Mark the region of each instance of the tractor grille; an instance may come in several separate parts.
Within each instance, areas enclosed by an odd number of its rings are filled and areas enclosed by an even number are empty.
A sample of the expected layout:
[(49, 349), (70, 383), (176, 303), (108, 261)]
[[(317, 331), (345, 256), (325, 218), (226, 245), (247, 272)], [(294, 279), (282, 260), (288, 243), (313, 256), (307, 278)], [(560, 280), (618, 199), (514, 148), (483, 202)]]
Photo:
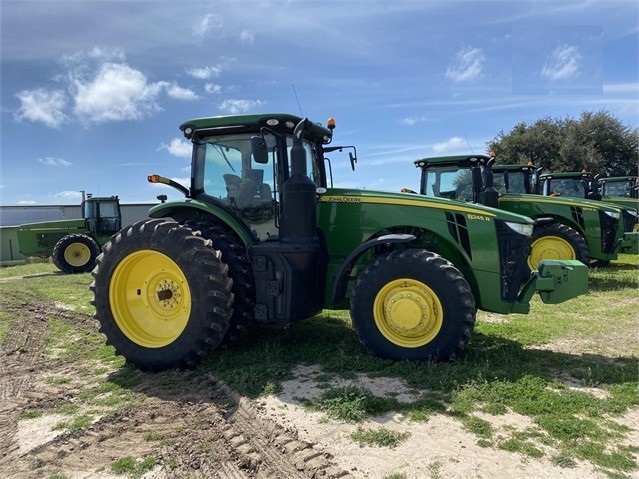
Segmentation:
[(527, 265), (527, 261), (530, 251), (530, 237), (522, 235), (514, 231), (505, 224), (503, 220), (495, 220), (495, 224), (498, 241), (500, 263), (501, 295), (503, 300), (510, 302), (516, 301), (520, 288), (530, 277), (530, 272)]
[(622, 209), (624, 233), (625, 232), (633, 232), (635, 224), (637, 223), (637, 217), (628, 211), (624, 209), (623, 211)]
[(581, 226), (582, 230), (585, 228), (585, 223), (583, 215), (583, 211), (581, 207), (571, 206), (570, 209), (573, 220)]
[(614, 251), (615, 241), (618, 225), (618, 220), (607, 215), (604, 211), (600, 210), (599, 214), (601, 229), (601, 249), (603, 253), (611, 253)]
[(446, 218), (449, 232), (456, 242), (460, 244), (470, 258), (472, 259), (472, 253), (466, 220), (464, 215), (460, 214), (454, 214), (446, 211)]

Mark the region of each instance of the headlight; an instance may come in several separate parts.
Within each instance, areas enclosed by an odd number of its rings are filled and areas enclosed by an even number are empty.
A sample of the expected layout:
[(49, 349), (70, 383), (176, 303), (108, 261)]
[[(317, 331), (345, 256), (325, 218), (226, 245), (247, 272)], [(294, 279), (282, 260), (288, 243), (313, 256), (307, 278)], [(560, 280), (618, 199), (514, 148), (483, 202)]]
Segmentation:
[(620, 215), (620, 212), (618, 211), (612, 211), (604, 210), (605, 213), (609, 216), (616, 219), (619, 219)]
[(511, 222), (505, 222), (506, 225), (516, 232), (520, 234), (528, 237), (532, 235), (534, 225), (532, 224), (526, 224)]

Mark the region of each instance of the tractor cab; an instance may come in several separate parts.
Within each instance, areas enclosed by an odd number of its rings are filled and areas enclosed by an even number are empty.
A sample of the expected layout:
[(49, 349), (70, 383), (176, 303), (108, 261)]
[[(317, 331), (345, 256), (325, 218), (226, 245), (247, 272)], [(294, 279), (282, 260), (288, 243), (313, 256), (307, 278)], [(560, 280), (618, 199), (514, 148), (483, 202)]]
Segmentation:
[(118, 196), (104, 197), (94, 197), (89, 193), (82, 203), (82, 207), (83, 217), (86, 223), (86, 229), (95, 236), (109, 236), (115, 233), (121, 229), (121, 214), (119, 200)]
[[(229, 219), (237, 233), (249, 243), (278, 239), (281, 235), (312, 217), (310, 203), (316, 200), (317, 189), (329, 187), (327, 177), (332, 178), (330, 163), (324, 156), (326, 152), (354, 147), (326, 147), (331, 141), (335, 122), (330, 118), (326, 126), (307, 120), (298, 138), (294, 131), (300, 119), (292, 115), (284, 114), (260, 115), (255, 114), (190, 120), (179, 126), (185, 137), (193, 143), (190, 189), (160, 175), (149, 175), (148, 180), (154, 183), (164, 183), (177, 189), (193, 201), (218, 209)], [(170, 202), (159, 205), (158, 211), (170, 211), (175, 216), (179, 216)], [(356, 162), (356, 157), (350, 154), (351, 166)], [(303, 189), (306, 194), (298, 194)]]
[(530, 163), (526, 165), (511, 164), (505, 165), (493, 165), (492, 168), (494, 179), (494, 185), (500, 194), (512, 193), (517, 194), (539, 194), (540, 188), (539, 174), (541, 170)]
[(598, 186), (603, 197), (631, 198), (639, 199), (639, 177), (633, 176), (626, 176), (624, 177), (614, 177), (600, 178), (598, 182)]
[(601, 194), (599, 193), (597, 183), (598, 177), (584, 170), (580, 172), (549, 173), (540, 175), (541, 187), (541, 194), (548, 196), (556, 196), (601, 200)]

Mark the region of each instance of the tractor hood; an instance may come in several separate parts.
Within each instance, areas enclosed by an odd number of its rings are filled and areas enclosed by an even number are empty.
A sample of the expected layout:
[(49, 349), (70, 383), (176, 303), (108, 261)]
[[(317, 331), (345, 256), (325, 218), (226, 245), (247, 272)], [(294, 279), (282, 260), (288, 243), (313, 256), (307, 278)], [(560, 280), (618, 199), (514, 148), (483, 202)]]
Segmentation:
[(389, 205), (423, 207), (453, 212), (458, 212), (504, 220), (505, 221), (526, 224), (534, 224), (534, 220), (526, 216), (478, 204), (461, 202), (444, 198), (426, 196), (409, 193), (397, 193), (384, 191), (332, 188), (318, 191), (319, 201), (337, 203), (347, 202), (354, 203), (373, 203)]

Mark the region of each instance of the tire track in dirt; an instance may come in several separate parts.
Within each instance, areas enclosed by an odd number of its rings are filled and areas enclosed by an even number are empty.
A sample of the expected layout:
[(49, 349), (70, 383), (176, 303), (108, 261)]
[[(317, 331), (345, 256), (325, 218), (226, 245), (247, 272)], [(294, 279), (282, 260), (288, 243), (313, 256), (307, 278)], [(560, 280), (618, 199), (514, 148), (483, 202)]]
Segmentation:
[[(16, 317), (0, 348), (1, 360), (0, 369), (0, 476), (4, 479), (45, 479), (57, 474), (73, 477), (115, 477), (108, 473), (112, 464), (126, 456), (137, 458), (155, 457), (156, 466), (149, 477), (160, 479), (214, 478), (225, 479), (270, 479), (276, 477), (295, 479), (355, 479), (352, 475), (337, 466), (330, 455), (310, 443), (299, 440), (296, 431), (284, 428), (273, 421), (261, 417), (248, 399), (242, 398), (220, 381), (193, 371), (175, 371), (172, 377), (140, 373), (140, 382), (133, 387), (128, 384), (129, 372), (114, 371), (108, 379), (130, 389), (136, 398), (130, 403), (100, 417), (89, 427), (72, 432), (62, 432), (43, 443), (21, 450), (17, 438), (21, 412), (28, 410), (46, 410), (62, 403), (77, 401), (84, 390), (79, 365), (54, 359), (45, 354), (47, 326), (49, 317), (71, 322), (79, 329), (90, 329), (97, 332), (97, 327), (89, 316), (62, 310), (49, 303), (35, 303), (4, 310)], [(72, 379), (68, 382), (53, 385), (46, 382), (48, 374)]]
[[(17, 458), (12, 463), (6, 477), (13, 479), (44, 479), (55, 473), (81, 477), (102, 468), (108, 470), (113, 462), (126, 456), (141, 458), (154, 457), (158, 463), (153, 478), (180, 479), (195, 477), (229, 479), (269, 479), (277, 477), (295, 479), (325, 478), (330, 479), (354, 479), (352, 475), (333, 464), (330, 455), (314, 448), (312, 444), (298, 440), (295, 432), (286, 430), (273, 422), (260, 418), (249, 401), (236, 395), (220, 382), (211, 377), (211, 383), (197, 378), (181, 383), (180, 387), (189, 389), (185, 395), (173, 390), (158, 393), (150, 375), (137, 390), (146, 393), (147, 397), (142, 403), (102, 418), (87, 429), (72, 433), (65, 433)], [(45, 465), (35, 472), (34, 465)]]
[(1, 466), (4, 457), (17, 450), (17, 446), (13, 441), (21, 411), (33, 395), (34, 371), (40, 369), (43, 364), (43, 354), (47, 324), (46, 318), (41, 312), (41, 306), (26, 304), (17, 309), (11, 302), (0, 301), (0, 307), (4, 312), (18, 318), (12, 322), (0, 347), (0, 450), (2, 454), (0, 461)]

